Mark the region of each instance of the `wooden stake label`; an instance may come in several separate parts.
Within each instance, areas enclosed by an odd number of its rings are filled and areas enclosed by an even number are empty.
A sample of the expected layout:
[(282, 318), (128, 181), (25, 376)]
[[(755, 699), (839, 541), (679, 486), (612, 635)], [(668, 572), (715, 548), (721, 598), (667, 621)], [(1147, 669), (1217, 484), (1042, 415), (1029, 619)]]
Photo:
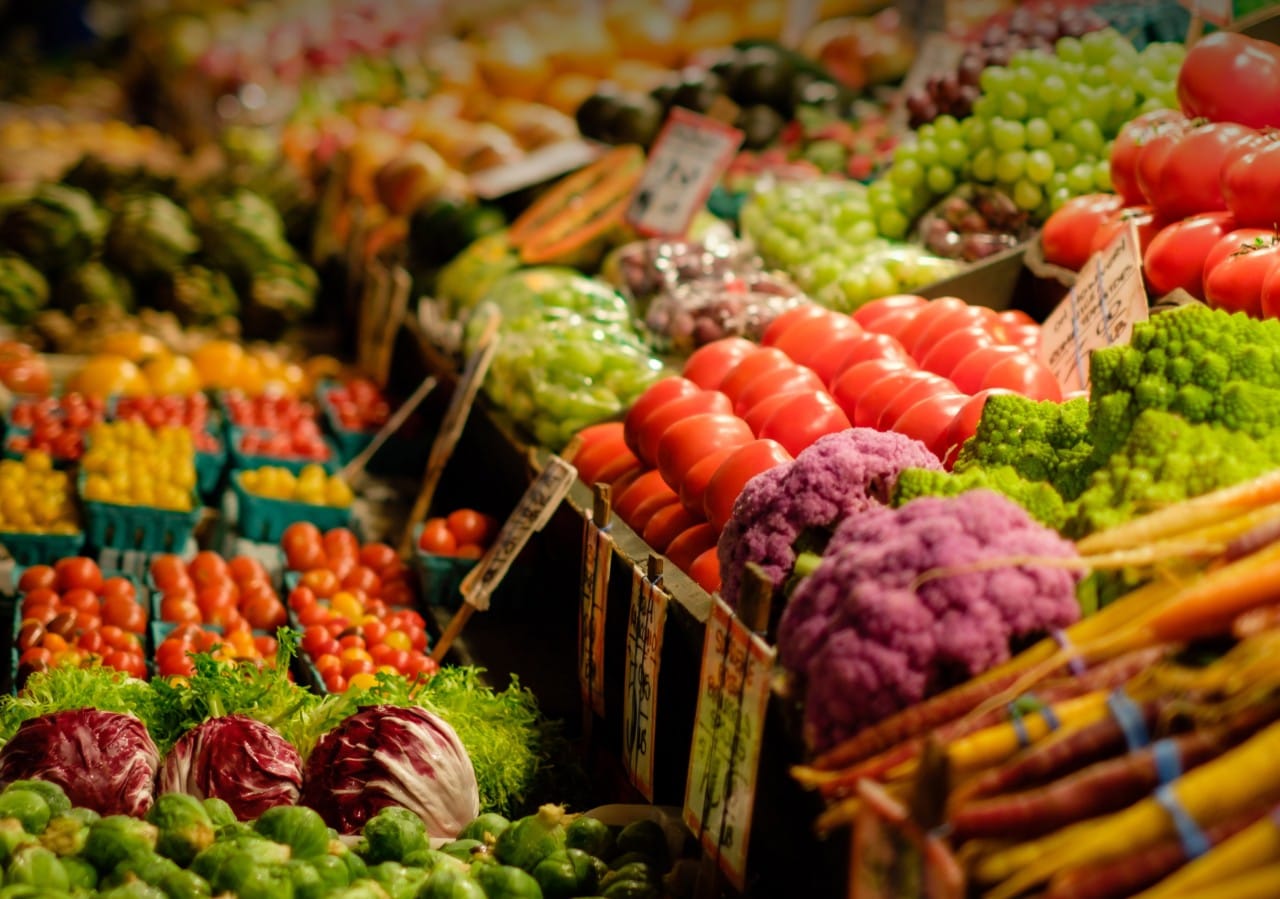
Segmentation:
[(727, 124), (676, 106), (669, 115), (650, 151), (646, 167), (636, 187), (626, 214), (627, 221), (642, 235), (679, 237), (685, 234), (695, 214), (702, 208), (716, 183), (733, 158), (745, 136), (743, 132)]
[(583, 698), (596, 715), (605, 716), (604, 689), (604, 665), (605, 629), (608, 589), (613, 555), (613, 541), (608, 531), (610, 526), (607, 498), (603, 504), (598, 502), (591, 515), (584, 519), (579, 627), (579, 680)]
[(1141, 258), (1136, 226), (1130, 224), (1108, 245), (1089, 259), (1067, 296), (1047, 318), (1042, 329), (1041, 357), (1058, 379), (1065, 393), (1089, 388), (1089, 355), (1094, 350), (1129, 341), (1135, 323), (1148, 319), (1149, 304), (1143, 280)]
[(633, 570), (633, 585), (627, 631), (623, 711), (624, 763), (633, 784), (649, 802), (653, 801), (654, 751), (658, 681), (666, 614), (669, 597), (660, 585), (660, 567), (654, 567), (656, 557), (652, 557), (648, 576), (637, 569)]
[(537, 478), (533, 481), (504, 523), (494, 543), (463, 580), (460, 589), (465, 601), (479, 611), (487, 611), (493, 593), (517, 556), (533, 534), (544, 526), (577, 477), (576, 468), (558, 456), (551, 455)]

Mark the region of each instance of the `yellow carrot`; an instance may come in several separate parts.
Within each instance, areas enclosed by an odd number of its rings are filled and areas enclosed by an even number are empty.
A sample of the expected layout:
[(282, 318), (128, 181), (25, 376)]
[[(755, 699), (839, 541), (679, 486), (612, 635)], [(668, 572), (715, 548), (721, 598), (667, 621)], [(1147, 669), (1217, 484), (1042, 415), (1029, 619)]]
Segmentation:
[(1230, 837), (1204, 855), (1191, 861), (1156, 885), (1138, 895), (1135, 899), (1167, 899), (1218, 884), (1236, 875), (1262, 866), (1280, 863), (1280, 808), (1263, 817), (1248, 827)]
[(1273, 899), (1280, 894), (1280, 863), (1273, 863), (1211, 885), (1207, 885), (1192, 892), (1180, 893), (1180, 899)]
[(1083, 555), (1145, 544), (1196, 528), (1211, 525), (1251, 509), (1280, 502), (1280, 468), (1245, 482), (1189, 499), (1085, 537), (1076, 544)]
[[(998, 883), (985, 899), (1011, 899), (1062, 871), (1127, 853), (1176, 835), (1174, 824), (1167, 810), (1153, 796), (1114, 814), (1073, 825), (1050, 835), (986, 857), (975, 866), (974, 875), (982, 883)], [(1276, 723), (1219, 757), (1187, 772), (1171, 784), (1171, 791), (1186, 814), (1201, 826), (1210, 826), (1258, 802), (1280, 796), (1280, 767), (1274, 763), (1280, 752), (1280, 723)]]

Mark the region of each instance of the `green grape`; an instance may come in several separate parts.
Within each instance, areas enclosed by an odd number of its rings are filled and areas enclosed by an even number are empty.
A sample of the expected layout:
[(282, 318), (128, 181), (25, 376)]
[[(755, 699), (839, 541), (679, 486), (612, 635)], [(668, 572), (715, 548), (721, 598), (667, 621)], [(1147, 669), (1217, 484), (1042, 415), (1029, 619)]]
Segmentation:
[(1027, 117), (1029, 110), (1027, 98), (1021, 93), (1011, 91), (1001, 96), (1000, 105), (1001, 114), (1007, 118), (1020, 120)]
[(906, 234), (910, 225), (910, 220), (898, 209), (884, 209), (877, 214), (876, 221), (877, 229), (882, 236), (892, 239), (902, 239)]
[(987, 183), (995, 180), (996, 163), (997, 153), (990, 147), (982, 147), (973, 157), (971, 164), (971, 175), (975, 181)]
[[(1038, 84), (1038, 75), (1028, 63), (1025, 54), (1023, 60), (1019, 61), (1015, 57), (1010, 66), (1012, 73), (1011, 85), (1014, 91), (1025, 96), (1036, 92)], [(1030, 51), (1019, 51), (1024, 54)]]
[[(985, 119), (993, 119), (999, 115), (1000, 109), (1000, 104), (997, 96), (984, 94), (979, 96), (972, 104), (972, 114)], [(989, 69), (983, 71), (990, 71)]]
[(1110, 192), (1114, 190), (1111, 178), (1109, 161), (1106, 159), (1101, 159), (1094, 163), (1093, 170), (1093, 179), (1095, 190), (1102, 192)]
[(1050, 204), (1054, 211), (1058, 209), (1073, 197), (1071, 190), (1066, 186), (1051, 190), (1050, 199)]
[(1025, 128), (1026, 146), (1033, 148), (1041, 148), (1048, 147), (1054, 138), (1054, 130), (1045, 118), (1033, 118), (1026, 123)]
[(925, 170), (922, 164), (915, 159), (908, 158), (894, 163), (887, 173), (892, 185), (906, 187), (914, 187), (923, 182)]
[(1009, 151), (1019, 149), (1025, 146), (1026, 140), (1025, 126), (1020, 122), (1002, 118), (994, 120), (991, 124), (991, 143), (994, 148), (1001, 151)]
[(1112, 112), (1124, 114), (1127, 121), (1127, 114), (1137, 103), (1137, 94), (1133, 87), (1126, 85), (1114, 86), (1111, 92), (1110, 103)]
[(921, 165), (927, 169), (939, 162), (940, 156), (940, 151), (937, 142), (931, 139), (926, 139), (922, 137), (917, 143), (916, 152), (916, 157)]
[(1022, 150), (1014, 150), (1000, 154), (997, 158), (995, 164), (995, 176), (997, 181), (1012, 184), (1023, 176), (1027, 160), (1027, 153)]
[(972, 115), (961, 124), (964, 135), (964, 140), (970, 150), (979, 150), (988, 145), (990, 129), (986, 120)]
[(1069, 139), (1074, 143), (1085, 153), (1095, 153), (1101, 150), (1104, 140), (1102, 133), (1096, 122), (1083, 118), (1078, 121), (1074, 122), (1068, 132)]
[(851, 269), (843, 274), (838, 284), (840, 290), (843, 294), (849, 310), (854, 308), (868, 296), (867, 287), (867, 279), (865, 273), (857, 269)]
[(1042, 102), (1051, 106), (1062, 101), (1068, 94), (1067, 84), (1062, 77), (1056, 74), (1048, 74), (1037, 86), (1036, 95)]
[(887, 296), (899, 292), (899, 284), (892, 272), (880, 265), (872, 265), (867, 274), (867, 293), (874, 297)]
[(810, 289), (816, 286), (821, 286), (834, 283), (843, 275), (846, 267), (838, 258), (830, 256), (822, 256), (812, 262), (809, 267), (806, 287)]
[(1071, 168), (1067, 173), (1067, 186), (1073, 194), (1077, 195), (1092, 192), (1094, 185), (1094, 171), (1092, 162), (1080, 162)]
[(1012, 73), (1007, 67), (989, 66), (979, 74), (979, 85), (984, 95), (991, 95), (998, 94), (1012, 87), (1013, 77)]
[(926, 175), (926, 183), (929, 189), (936, 194), (945, 194), (955, 186), (956, 181), (955, 176), (951, 169), (939, 164), (930, 167)]
[(1055, 54), (1062, 62), (1082, 62), (1085, 57), (1083, 48), (1080, 39), (1072, 36), (1066, 36), (1059, 39), (1055, 45)]
[(1029, 212), (1036, 209), (1044, 200), (1044, 196), (1039, 185), (1027, 179), (1023, 178), (1018, 180), (1013, 189), (1012, 198), (1015, 204), (1021, 209)]
[(1048, 191), (1052, 195), (1060, 191), (1064, 191), (1069, 192), (1067, 173), (1060, 169), (1054, 172), (1046, 186)]
[(1051, 178), (1055, 171), (1054, 161), (1051, 156), (1045, 149), (1031, 150), (1027, 155), (1025, 170), (1026, 177), (1032, 182), (1039, 184), (1046, 184)]
[(936, 139), (940, 141), (947, 141), (959, 138), (963, 135), (960, 123), (954, 116), (943, 114), (933, 121), (934, 130)]
[(1058, 105), (1049, 110), (1046, 114), (1046, 120), (1053, 129), (1056, 134), (1062, 135), (1067, 132), (1074, 121), (1070, 110), (1063, 105)]
[(1054, 141), (1047, 149), (1056, 168), (1065, 170), (1074, 165), (1080, 158), (1080, 150), (1073, 144), (1062, 141)]
[(952, 137), (940, 146), (940, 162), (955, 171), (961, 171), (969, 159), (970, 151), (963, 140), (958, 137)]
[(876, 238), (878, 232), (869, 210), (866, 218), (853, 224), (847, 231), (847, 239), (851, 242), (857, 244), (863, 244)]
[(1084, 83), (1090, 86), (1104, 86), (1112, 82), (1106, 66), (1094, 64), (1086, 67), (1083, 78)]

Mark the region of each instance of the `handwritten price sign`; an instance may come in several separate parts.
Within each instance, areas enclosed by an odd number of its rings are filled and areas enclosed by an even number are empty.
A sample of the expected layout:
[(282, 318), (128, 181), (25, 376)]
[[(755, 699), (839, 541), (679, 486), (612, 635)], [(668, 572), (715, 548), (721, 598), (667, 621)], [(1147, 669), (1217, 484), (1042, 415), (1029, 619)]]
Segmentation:
[(732, 885), (740, 891), (745, 885), (749, 838), (752, 824), (760, 754), (772, 672), (776, 651), (749, 630), (717, 595), (705, 634), (694, 734), (683, 811), (685, 823), (699, 838), (705, 852), (714, 857)]
[(633, 194), (626, 216), (628, 222), (641, 234), (647, 236), (680, 236), (684, 234), (697, 211), (704, 206), (712, 189), (742, 143), (745, 133), (724, 123), (680, 107), (674, 107), (650, 151), (647, 166)]
[(1143, 281), (1139, 241), (1135, 226), (1131, 225), (1086, 263), (1068, 295), (1046, 319), (1042, 331), (1041, 358), (1054, 373), (1065, 393), (1089, 387), (1089, 355), (1093, 350), (1128, 342), (1135, 323), (1148, 319), (1148, 300)]
[(655, 722), (657, 689), (664, 629), (669, 596), (660, 586), (658, 581), (635, 570), (627, 631), (623, 713), (624, 763), (633, 784), (649, 802), (653, 800)]
[(597, 715), (604, 716), (604, 637), (608, 588), (612, 559), (613, 541), (607, 530), (608, 521), (598, 522), (592, 516), (584, 521), (579, 627), (579, 680), (583, 698)]

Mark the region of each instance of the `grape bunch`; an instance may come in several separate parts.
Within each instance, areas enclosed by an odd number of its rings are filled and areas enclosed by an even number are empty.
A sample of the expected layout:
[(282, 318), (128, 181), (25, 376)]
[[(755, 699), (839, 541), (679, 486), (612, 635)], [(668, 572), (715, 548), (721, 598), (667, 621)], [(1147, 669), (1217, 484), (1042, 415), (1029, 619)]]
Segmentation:
[(1176, 77), (1186, 50), (1180, 43), (1150, 43), (1140, 52), (1119, 33), (1110, 28), (1057, 40), (1054, 52), (1023, 50), (1013, 53), (1007, 65), (984, 68), (971, 117), (961, 120), (945, 114), (915, 130), (915, 140), (898, 145), (889, 172), (869, 186), (867, 197), (878, 232), (886, 238), (902, 238), (922, 211), (963, 183), (997, 186), (1035, 221), (1041, 221), (1070, 197), (1090, 192), (1111, 190), (1109, 166), (1110, 145), (1124, 122), (1155, 108), (1177, 108)]
[(1059, 7), (1056, 3), (1047, 2), (1020, 6), (1003, 22), (993, 22), (986, 27), (976, 41), (966, 46), (955, 71), (931, 76), (923, 87), (906, 97), (906, 108), (913, 128), (934, 120), (943, 113), (959, 118), (967, 116), (980, 93), (980, 75), (988, 66), (1008, 66), (1016, 52), (1027, 49), (1051, 52), (1057, 40), (1065, 36), (1078, 37), (1107, 27), (1107, 21), (1085, 7)]

